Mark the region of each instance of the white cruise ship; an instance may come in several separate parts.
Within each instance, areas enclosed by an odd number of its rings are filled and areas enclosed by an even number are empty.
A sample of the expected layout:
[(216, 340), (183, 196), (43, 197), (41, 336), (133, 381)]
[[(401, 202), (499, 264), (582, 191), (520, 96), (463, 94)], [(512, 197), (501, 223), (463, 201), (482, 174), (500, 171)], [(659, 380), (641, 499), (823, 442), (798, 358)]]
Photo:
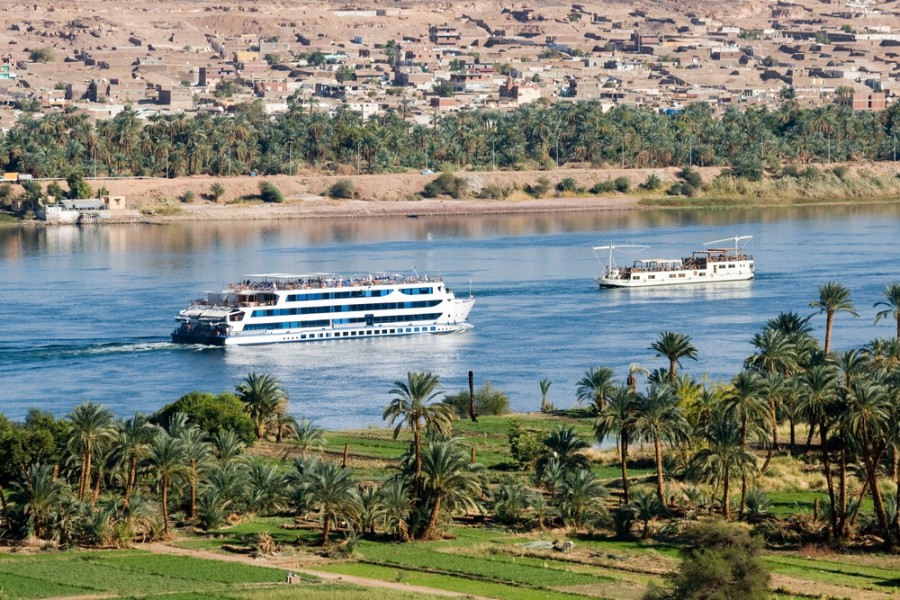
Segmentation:
[(408, 276), (381, 274), (347, 279), (337, 275), (316, 273), (303, 275), (271, 274), (245, 276), (241, 282), (228, 285), (222, 292), (208, 292), (206, 298), (196, 300), (176, 316), (179, 325), (172, 335), (173, 343), (215, 345), (219, 346), (318, 341), (423, 334), (443, 334), (459, 332), (472, 327), (466, 322), (475, 299), (471, 297), (460, 299), (438, 278), (416, 275)]
[(743, 240), (750, 240), (753, 236), (737, 236), (706, 243), (705, 247), (731, 241), (734, 245), (730, 247), (715, 247), (693, 252), (690, 257), (678, 259), (648, 259), (636, 260), (631, 267), (620, 267), (615, 264), (613, 257), (613, 251), (618, 248), (647, 248), (642, 246), (595, 246), (594, 251), (609, 251), (608, 263), (602, 275), (595, 280), (601, 288), (635, 288), (700, 283), (728, 282), (749, 280), (755, 277), (755, 267), (753, 257), (745, 253), (738, 245)]

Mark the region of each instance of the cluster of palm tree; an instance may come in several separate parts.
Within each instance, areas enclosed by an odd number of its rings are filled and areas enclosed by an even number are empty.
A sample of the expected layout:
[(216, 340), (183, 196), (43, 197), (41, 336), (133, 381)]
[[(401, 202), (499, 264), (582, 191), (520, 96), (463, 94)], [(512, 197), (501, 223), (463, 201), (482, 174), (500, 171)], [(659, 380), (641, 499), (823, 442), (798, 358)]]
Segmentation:
[(804, 109), (789, 101), (774, 110), (765, 108), (729, 109), (719, 118), (706, 103), (691, 104), (675, 116), (665, 116), (649, 108), (623, 105), (606, 112), (598, 102), (537, 103), (507, 112), (480, 109), (434, 116), (430, 125), (411, 123), (407, 104), (378, 118), (365, 119), (356, 111), (340, 111), (332, 115), (295, 96), (283, 118), (271, 119), (257, 102), (239, 105), (233, 115), (156, 114), (143, 122), (130, 106), (110, 119), (91, 123), (85, 114), (70, 108), (37, 118), (26, 114), (5, 134), (0, 131), (0, 167), (44, 178), (65, 178), (72, 170), (87, 176), (116, 176), (131, 175), (169, 177), (202, 174), (229, 176), (254, 171), (266, 174), (293, 173), (301, 166), (328, 167), (343, 165), (376, 173), (424, 168), (514, 169), (528, 165), (547, 166), (572, 162), (637, 167), (729, 165), (740, 176), (758, 177), (767, 166), (793, 163), (859, 160), (893, 160), (900, 126), (900, 107), (876, 114), (833, 105)]
[[(591, 398), (596, 412), (595, 433), (599, 442), (615, 436), (622, 470), (623, 500), (629, 503), (628, 449), (636, 441), (653, 443), (658, 500), (663, 507), (673, 502), (664, 492), (663, 446), (677, 447), (682, 457), (684, 479), (710, 484), (715, 496), (721, 491), (719, 508), (726, 519), (731, 518), (731, 482), (740, 480), (739, 515), (744, 516), (751, 481), (767, 468), (774, 453), (780, 449), (778, 427), (787, 420), (790, 427), (790, 453), (801, 451), (795, 436), (796, 425), (803, 424), (808, 432), (804, 450), (811, 451), (815, 434), (828, 496), (827, 516), (831, 538), (840, 543), (850, 536), (865, 498), (870, 495), (875, 509), (872, 530), (894, 548), (900, 539), (898, 516), (900, 485), (900, 338), (875, 339), (863, 348), (837, 353), (831, 351), (832, 331), (837, 313), (857, 315), (848, 289), (835, 281), (819, 286), (819, 297), (809, 304), (827, 316), (824, 349), (811, 334), (810, 318), (784, 312), (771, 320), (752, 340), (755, 352), (745, 360), (744, 369), (725, 385), (704, 386), (674, 372), (680, 358), (697, 356), (689, 336), (667, 331), (650, 347), (670, 360), (670, 369), (649, 373), (647, 393), (639, 393), (632, 385), (617, 385), (609, 369), (592, 368), (579, 383), (578, 398)], [(900, 283), (886, 285), (875, 322), (890, 316), (900, 325)], [(893, 481), (894, 493), (884, 498), (884, 481)], [(762, 461), (756, 454), (763, 449), (767, 451)]]

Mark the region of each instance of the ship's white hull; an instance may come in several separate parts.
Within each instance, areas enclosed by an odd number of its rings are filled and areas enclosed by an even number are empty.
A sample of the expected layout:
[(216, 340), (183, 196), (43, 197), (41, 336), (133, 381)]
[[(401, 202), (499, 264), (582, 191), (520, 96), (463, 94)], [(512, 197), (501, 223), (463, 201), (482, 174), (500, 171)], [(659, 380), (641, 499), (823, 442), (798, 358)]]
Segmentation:
[(734, 269), (720, 269), (714, 272), (704, 270), (700, 271), (686, 271), (682, 270), (657, 272), (648, 274), (643, 273), (634, 278), (623, 278), (615, 276), (609, 277), (600, 277), (596, 280), (601, 288), (638, 288), (696, 284), (705, 284), (725, 282), (746, 281), (754, 278), (755, 274), (751, 263), (749, 267)]
[[(474, 298), (457, 298), (439, 280), (417, 279), (412, 281), (367, 285), (354, 282), (344, 286), (336, 285), (321, 288), (297, 287), (287, 289), (261, 288), (240, 284), (220, 294), (211, 294), (208, 302), (199, 302), (180, 312), (177, 319), (181, 325), (171, 334), (174, 343), (230, 346), (342, 340), (427, 334), (449, 334), (464, 331), (472, 327), (465, 322), (474, 303)], [(278, 276), (284, 285), (291, 276)]]

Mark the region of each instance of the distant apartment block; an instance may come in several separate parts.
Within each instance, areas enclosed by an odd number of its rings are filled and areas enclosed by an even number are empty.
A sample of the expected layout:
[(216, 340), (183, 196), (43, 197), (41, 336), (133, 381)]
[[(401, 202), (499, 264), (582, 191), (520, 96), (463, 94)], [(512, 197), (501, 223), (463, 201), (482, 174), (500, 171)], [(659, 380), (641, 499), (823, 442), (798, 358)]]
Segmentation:
[(186, 110), (193, 107), (193, 92), (191, 88), (187, 87), (174, 87), (170, 88), (159, 88), (157, 104), (169, 107), (172, 110)]
[(16, 78), (15, 65), (11, 54), (0, 56), (0, 80), (10, 80)]
[(855, 92), (851, 95), (837, 99), (838, 104), (849, 106), (856, 111), (883, 112), (886, 108), (886, 95), (882, 92)]
[(456, 28), (449, 25), (439, 25), (435, 26), (431, 26), (429, 30), (429, 39), (433, 44), (440, 45), (450, 46), (458, 44), (461, 38), (459, 33)]

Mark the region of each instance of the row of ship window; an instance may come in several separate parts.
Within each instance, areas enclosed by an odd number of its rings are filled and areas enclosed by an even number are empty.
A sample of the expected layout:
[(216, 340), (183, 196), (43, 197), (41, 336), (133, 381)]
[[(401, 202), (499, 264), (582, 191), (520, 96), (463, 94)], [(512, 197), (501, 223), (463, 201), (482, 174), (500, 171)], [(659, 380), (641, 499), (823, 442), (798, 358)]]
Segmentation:
[(252, 317), (265, 317), (284, 316), (340, 312), (363, 311), (376, 311), (421, 308), (430, 308), (439, 305), (443, 300), (429, 300), (431, 301), (379, 303), (348, 305), (314, 306), (278, 309), (258, 309), (253, 311)]
[(422, 327), (412, 327), (375, 330), (352, 331), (336, 332), (324, 332), (305, 334), (301, 334), (297, 336), (283, 338), (286, 340), (307, 340), (324, 339), (346, 337), (363, 337), (379, 335), (401, 334), (406, 333), (433, 332), (437, 331), (437, 326), (424, 326)]
[[(367, 289), (365, 290), (355, 290), (331, 292), (304, 293), (302, 294), (289, 294), (286, 301), (290, 302), (320, 300), (328, 300), (371, 297), (380, 297), (388, 295), (394, 291), (393, 289), (379, 289), (371, 290)], [(421, 288), (405, 288), (398, 290), (405, 295), (424, 295), (433, 293), (433, 287), (425, 287)]]
[(366, 324), (377, 325), (400, 322), (425, 321), (433, 321), (439, 318), (443, 313), (431, 313), (433, 314), (390, 316), (371, 317), (368, 321), (366, 317), (360, 318), (338, 319), (295, 322), (269, 323), (249, 324), (244, 327), (243, 331), (260, 330), (287, 329), (309, 328), (318, 327), (327, 327), (333, 325)]

